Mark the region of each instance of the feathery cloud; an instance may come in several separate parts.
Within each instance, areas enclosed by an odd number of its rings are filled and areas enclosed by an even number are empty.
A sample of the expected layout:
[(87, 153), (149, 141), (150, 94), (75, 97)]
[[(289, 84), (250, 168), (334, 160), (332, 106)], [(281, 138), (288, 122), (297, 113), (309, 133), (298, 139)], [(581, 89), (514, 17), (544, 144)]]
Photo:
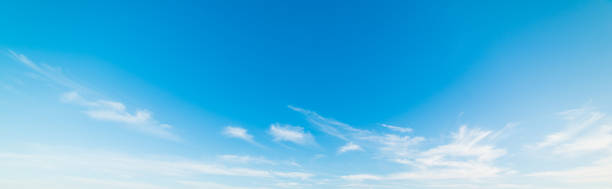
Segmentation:
[(307, 121), (316, 126), (323, 132), (341, 139), (344, 140), (349, 140), (347, 134), (351, 135), (358, 134), (366, 131), (354, 128), (347, 124), (338, 121), (333, 119), (324, 117), (315, 112), (308, 110), (296, 107), (289, 105), (288, 107), (292, 110), (301, 113), (306, 117)]
[(461, 126), (458, 132), (452, 134), (453, 141), (451, 143), (438, 146), (424, 151), (408, 150), (409, 147), (423, 140), (423, 138), (415, 137), (416, 138), (401, 137), (393, 135), (387, 135), (387, 141), (388, 145), (383, 147), (390, 151), (395, 162), (412, 166), (418, 169), (415, 170), (384, 175), (358, 174), (347, 175), (340, 178), (348, 180), (411, 180), (415, 179), (424, 180), (451, 179), (475, 179), (496, 177), (502, 174), (511, 174), (511, 170), (494, 166), (492, 162), (496, 159), (506, 154), (505, 150), (497, 148), (483, 142), (485, 138), (490, 137), (491, 131), (485, 131), (478, 129), (470, 129), (465, 126)]
[(277, 164), (276, 162), (269, 160), (263, 157), (259, 157), (245, 156), (236, 155), (226, 154), (227, 155), (222, 155), (218, 156), (218, 158), (224, 161), (229, 162), (241, 163), (245, 164), (249, 163), (262, 164), (269, 164), (273, 165)]
[(403, 133), (412, 132), (413, 130), (414, 129), (402, 127), (391, 125), (385, 124), (381, 124), (381, 126), (397, 132)]
[(552, 148), (554, 153), (560, 154), (573, 155), (571, 156), (580, 155), (577, 153), (582, 153), (593, 152), (606, 149), (612, 149), (612, 123), (603, 119), (607, 116), (604, 113), (597, 111), (592, 108), (579, 108), (577, 109), (568, 110), (560, 113), (563, 119), (568, 121), (566, 128), (560, 131), (547, 135), (544, 141), (540, 142), (535, 145), (535, 149)]
[(352, 143), (354, 142), (351, 142), (347, 143), (347, 144), (343, 146), (338, 149), (338, 153), (344, 153), (350, 151), (362, 151), (363, 149), (359, 145)]
[(223, 133), (225, 135), (229, 137), (241, 139), (251, 143), (254, 143), (253, 136), (249, 134), (247, 130), (241, 127), (228, 126), (224, 128)]
[(236, 167), (231, 167), (221, 164), (213, 164), (179, 157), (155, 158), (130, 156), (125, 154), (97, 152), (87, 150), (83, 151), (58, 152), (55, 149), (54, 153), (48, 152), (26, 153), (16, 153), (0, 152), (0, 167), (21, 169), (28, 170), (42, 170), (68, 173), (73, 172), (81, 173), (85, 172), (93, 174), (128, 175), (135, 177), (141, 177), (158, 176), (172, 178), (191, 178), (198, 175), (214, 175), (234, 177), (280, 178), (299, 179), (307, 179), (315, 175), (310, 173), (291, 171), (276, 171)]
[(165, 139), (176, 141), (180, 141), (182, 139), (171, 132), (172, 126), (165, 123), (161, 123), (153, 118), (152, 112), (144, 109), (130, 113), (124, 104), (120, 102), (105, 100), (90, 100), (82, 96), (80, 92), (85, 92), (88, 94), (95, 93), (62, 74), (61, 69), (55, 68), (45, 64), (37, 64), (26, 56), (15, 52), (11, 50), (8, 50), (10, 56), (17, 61), (28, 67), (47, 81), (50, 81), (50, 83), (64, 87), (71, 91), (61, 95), (61, 101), (67, 103), (71, 103), (79, 105), (87, 109), (83, 112), (92, 119), (121, 123), (130, 128), (142, 132)]
[(75, 91), (64, 93), (61, 97), (61, 101), (78, 105), (88, 109), (83, 112), (88, 116), (93, 119), (105, 121), (110, 121), (124, 124), (130, 128), (166, 139), (177, 141), (181, 140), (178, 136), (170, 132), (172, 126), (164, 123), (160, 123), (152, 117), (152, 113), (146, 109), (138, 110), (133, 113), (128, 112), (126, 107), (123, 103), (105, 100), (88, 100)]
[(288, 125), (272, 124), (269, 129), (269, 134), (273, 136), (275, 141), (287, 141), (302, 145), (313, 144), (315, 143), (313, 136), (309, 133), (306, 133), (302, 127)]

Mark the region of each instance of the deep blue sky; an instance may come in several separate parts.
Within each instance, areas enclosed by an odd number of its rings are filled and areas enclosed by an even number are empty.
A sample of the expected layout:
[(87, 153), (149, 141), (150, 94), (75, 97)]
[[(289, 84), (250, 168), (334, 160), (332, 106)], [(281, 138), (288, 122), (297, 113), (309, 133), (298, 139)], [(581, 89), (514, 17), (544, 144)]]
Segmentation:
[[(367, 188), (435, 187), (431, 183), (499, 188), (553, 171), (571, 170), (579, 166), (605, 167), (612, 144), (602, 136), (593, 136), (588, 133), (607, 133), (607, 118), (597, 116), (611, 110), (612, 53), (612, 6), (609, 1), (311, 1), (110, 1), (20, 1), (4, 2), (0, 8), (0, 88), (0, 137), (7, 154), (21, 152), (33, 154), (60, 149), (71, 153), (96, 154), (88, 149), (119, 153), (145, 163), (152, 156), (166, 156), (203, 162), (231, 170), (231, 157), (254, 164), (235, 166), (269, 170), (268, 175), (243, 178), (241, 186), (316, 188), (362, 187)], [(206, 182), (203, 188), (221, 188), (243, 173), (193, 172), (172, 163), (169, 168), (191, 173), (187, 177), (155, 179), (161, 176), (129, 172), (141, 169), (115, 170), (114, 175), (138, 175), (120, 182), (146, 183), (171, 188), (185, 187), (179, 180)], [(568, 152), (559, 149), (573, 149), (572, 145), (586, 146), (578, 136), (601, 139), (586, 142), (587, 146), (604, 146), (582, 157), (574, 154), (567, 161), (544, 158)], [(417, 178), (400, 174), (463, 175), (456, 170), (482, 170), (496, 170), (470, 173), (470, 178)], [(548, 182), (524, 182), (522, 187), (567, 186), (555, 180)], [(99, 161), (78, 156), (66, 162), (54, 162), (73, 168), (80, 162)], [(306, 179), (278, 174), (273, 170), (313, 174)], [(87, 179), (99, 179), (111, 184), (113, 179), (92, 171)], [(473, 141), (483, 147), (469, 146), (464, 153), (447, 149), (461, 149), (464, 141)], [(13, 179), (36, 180), (40, 178), (26, 171)], [(571, 133), (565, 138), (546, 143), (555, 133)], [(588, 186), (604, 186), (610, 182), (590, 181)], [(70, 176), (72, 172), (56, 172), (52, 169), (49, 174)], [(438, 164), (421, 162), (440, 156)], [(412, 132), (402, 132), (396, 127), (411, 128)], [(578, 126), (593, 124), (592, 131)], [(466, 163), (473, 167), (462, 167), (452, 163)], [(460, 135), (463, 124), (468, 135)], [(556, 167), (552, 163), (562, 163), (568, 166)], [(0, 179), (0, 186), (11, 184)], [(558, 113), (579, 108), (571, 113)], [(575, 156), (590, 160), (578, 161)]]

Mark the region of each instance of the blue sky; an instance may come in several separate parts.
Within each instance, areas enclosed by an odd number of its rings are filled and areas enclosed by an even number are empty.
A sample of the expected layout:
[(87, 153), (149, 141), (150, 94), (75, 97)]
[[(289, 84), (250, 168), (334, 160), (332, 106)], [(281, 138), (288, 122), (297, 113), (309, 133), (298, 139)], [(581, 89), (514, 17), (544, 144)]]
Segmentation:
[(4, 188), (117, 188), (176, 189), (218, 188), (225, 189), (258, 188), (576, 188), (610, 189), (612, 175), (612, 120), (608, 115), (612, 110), (612, 2), (607, 0), (565, 1), (454, 2), (450, 1), (409, 2), (405, 1), (163, 1), (112, 1), (6, 2), (0, 8), (0, 111), (0, 185)]

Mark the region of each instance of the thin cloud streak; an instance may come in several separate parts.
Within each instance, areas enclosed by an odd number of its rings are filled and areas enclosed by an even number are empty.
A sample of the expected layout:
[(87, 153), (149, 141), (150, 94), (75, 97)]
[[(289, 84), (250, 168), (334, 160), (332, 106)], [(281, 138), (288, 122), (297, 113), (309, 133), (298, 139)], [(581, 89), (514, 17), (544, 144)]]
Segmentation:
[(275, 124), (271, 124), (268, 133), (273, 136), (274, 140), (278, 142), (286, 141), (302, 145), (311, 145), (316, 144), (314, 138), (311, 134), (304, 131), (304, 128), (297, 126), (285, 125)]
[(105, 100), (95, 100), (95, 101), (86, 99), (75, 91), (64, 93), (61, 97), (61, 101), (67, 103), (79, 105), (87, 109), (83, 113), (93, 119), (121, 123), (129, 127), (137, 130), (146, 133), (165, 139), (176, 141), (181, 141), (181, 138), (169, 131), (173, 128), (170, 124), (160, 123), (152, 117), (152, 113), (146, 109), (138, 110), (133, 113), (128, 112), (126, 107), (123, 103)]
[(92, 119), (120, 123), (130, 128), (161, 138), (174, 141), (183, 141), (180, 137), (170, 131), (173, 127), (172, 125), (160, 122), (154, 119), (150, 110), (138, 110), (133, 113), (128, 112), (126, 107), (123, 103), (109, 100), (90, 100), (82, 96), (83, 93), (91, 94), (95, 93), (63, 75), (59, 69), (55, 69), (50, 66), (44, 64), (40, 65), (36, 63), (24, 55), (8, 50), (10, 56), (18, 62), (23, 64), (52, 83), (68, 88), (71, 91), (61, 95), (61, 102), (76, 104), (87, 109), (83, 113)]

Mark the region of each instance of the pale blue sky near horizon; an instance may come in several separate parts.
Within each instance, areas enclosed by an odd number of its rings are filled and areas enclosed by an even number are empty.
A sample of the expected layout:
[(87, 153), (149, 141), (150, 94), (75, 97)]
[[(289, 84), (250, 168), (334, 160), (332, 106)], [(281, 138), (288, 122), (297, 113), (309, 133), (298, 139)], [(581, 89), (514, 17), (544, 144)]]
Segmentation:
[(603, 0), (575, 1), (462, 1), (317, 1), (297, 2), (275, 1), (213, 1), (118, 1), (4, 2), (0, 10), (0, 87), (0, 186), (11, 188), (275, 188), (580, 188), (609, 189), (612, 184), (612, 122), (606, 115), (612, 111), (612, 2)]

